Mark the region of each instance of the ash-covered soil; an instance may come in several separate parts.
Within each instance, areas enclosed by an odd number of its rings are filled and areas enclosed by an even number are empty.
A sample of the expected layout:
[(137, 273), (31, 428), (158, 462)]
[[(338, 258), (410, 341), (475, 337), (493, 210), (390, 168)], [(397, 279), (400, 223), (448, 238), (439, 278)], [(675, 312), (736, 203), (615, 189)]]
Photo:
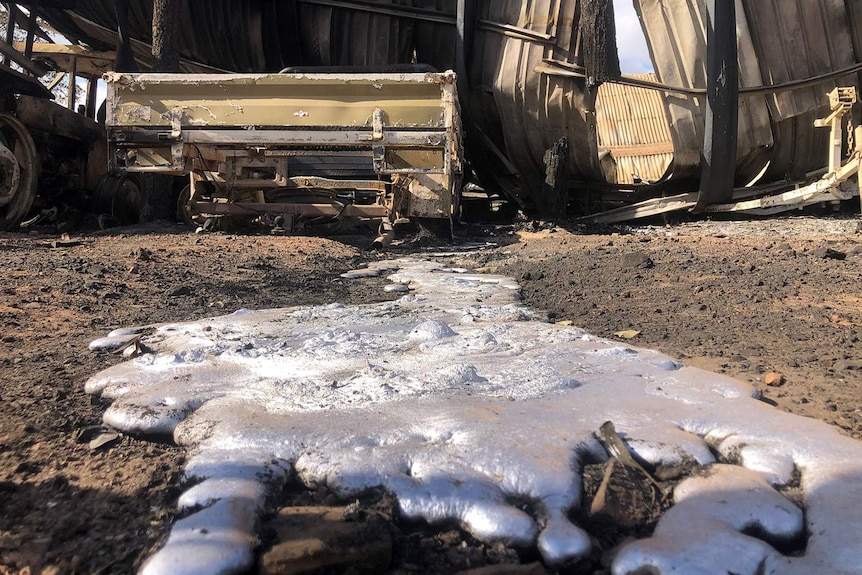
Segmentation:
[[(116, 327), (193, 319), (249, 308), (381, 301), (385, 280), (345, 281), (338, 275), (369, 260), (424, 253), (422, 241), (397, 245), (382, 253), (365, 250), (372, 236), (333, 239), (219, 234), (195, 235), (186, 228), (165, 223), (60, 238), (54, 235), (0, 234), (0, 257), (6, 278), (0, 293), (0, 382), (0, 574), (132, 573), (166, 534), (174, 514), (184, 454), (178, 448), (127, 437), (102, 436), (105, 446), (90, 446), (99, 436), (103, 406), (82, 393), (87, 377), (123, 358), (88, 352), (87, 343)], [(761, 386), (765, 399), (786, 410), (824, 420), (855, 437), (862, 437), (862, 356), (859, 352), (862, 311), (859, 292), (862, 245), (858, 218), (801, 218), (732, 223), (700, 223), (669, 227), (616, 228), (588, 234), (581, 226), (473, 226), (461, 229), (456, 244), (483, 243), (483, 250), (451, 256), (452, 263), (515, 276), (522, 284), (526, 303), (600, 336), (622, 339), (633, 345), (659, 349), (690, 364), (722, 372)], [(520, 550), (482, 546), (450, 525), (433, 528), (401, 524), (395, 537), (393, 572), (452, 572), (491, 563), (530, 563), (529, 572), (537, 572), (536, 556)], [(264, 531), (263, 547), (273, 545)]]
[(688, 363), (750, 382), (762, 390), (763, 398), (788, 411), (826, 421), (852, 437), (862, 438), (862, 295), (859, 288), (862, 277), (862, 221), (857, 217), (829, 218), (799, 217), (741, 222), (699, 222), (670, 227), (625, 228), (604, 234), (587, 234), (575, 227), (520, 234), (520, 242), (477, 262), (498, 273), (513, 275), (522, 283), (525, 302), (532, 307), (547, 310), (554, 322), (569, 321), (593, 334), (659, 350)]

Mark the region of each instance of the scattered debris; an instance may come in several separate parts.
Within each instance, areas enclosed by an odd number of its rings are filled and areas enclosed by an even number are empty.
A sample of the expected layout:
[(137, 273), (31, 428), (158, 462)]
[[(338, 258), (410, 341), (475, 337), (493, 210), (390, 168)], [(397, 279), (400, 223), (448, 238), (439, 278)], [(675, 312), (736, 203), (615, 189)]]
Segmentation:
[(84, 242), (79, 240), (73, 240), (69, 239), (68, 235), (64, 234), (63, 238), (59, 240), (55, 240), (51, 241), (50, 245), (54, 248), (66, 248), (79, 246), (84, 244)]
[(636, 330), (624, 330), (620, 331), (614, 333), (614, 335), (623, 339), (633, 339), (642, 333)]
[(116, 444), (121, 439), (122, 435), (114, 431), (109, 431), (103, 433), (88, 443), (88, 446), (90, 450), (94, 451), (104, 447), (110, 447)]
[(765, 385), (772, 387), (779, 387), (785, 384), (785, 378), (783, 374), (775, 372), (767, 372), (763, 377), (763, 381)]
[(140, 247), (133, 250), (129, 255), (139, 262), (144, 262), (151, 261), (153, 256), (152, 252), (148, 248)]
[(373, 575), (386, 572), (392, 560), (392, 539), (385, 520), (378, 516), (372, 515), (363, 518), (353, 517), (349, 520), (345, 519), (347, 507), (291, 507), (279, 510), (277, 517), (268, 523), (268, 527), (275, 531), (277, 543), (263, 554), (260, 571), (262, 575), (294, 575), (330, 572)]

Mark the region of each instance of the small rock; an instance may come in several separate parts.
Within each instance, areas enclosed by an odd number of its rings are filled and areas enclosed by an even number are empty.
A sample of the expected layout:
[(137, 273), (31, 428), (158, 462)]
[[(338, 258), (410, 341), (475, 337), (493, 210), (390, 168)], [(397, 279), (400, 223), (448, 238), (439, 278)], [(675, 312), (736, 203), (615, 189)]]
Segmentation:
[(785, 383), (785, 379), (784, 375), (777, 372), (769, 372), (764, 375), (763, 378), (764, 383), (768, 386), (775, 387), (780, 387)]
[(638, 251), (639, 252), (634, 252), (623, 255), (621, 262), (623, 268), (648, 269), (653, 268), (655, 265), (653, 260), (644, 252)]
[(117, 432), (109, 431), (102, 434), (89, 442), (88, 446), (90, 450), (97, 450), (103, 447), (108, 447), (112, 446), (121, 439), (121, 435)]
[(815, 257), (823, 259), (843, 260), (846, 259), (847, 255), (846, 253), (830, 248), (825, 248), (821, 248), (815, 249), (812, 253)]
[(833, 369), (837, 371), (862, 371), (862, 360), (839, 360), (833, 365)]
[(173, 291), (169, 292), (169, 297), (177, 297), (184, 296), (192, 294), (192, 289), (187, 286), (183, 286), (173, 290)]

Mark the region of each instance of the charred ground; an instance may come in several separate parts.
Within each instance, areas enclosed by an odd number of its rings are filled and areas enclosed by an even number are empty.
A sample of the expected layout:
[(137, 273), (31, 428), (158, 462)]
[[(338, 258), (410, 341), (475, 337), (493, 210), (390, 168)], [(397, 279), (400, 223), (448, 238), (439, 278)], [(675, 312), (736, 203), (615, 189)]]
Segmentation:
[[(337, 276), (367, 261), (421, 252), (423, 241), (398, 245), (383, 253), (364, 249), (372, 238), (358, 235), (339, 239), (214, 234), (196, 235), (169, 223), (61, 238), (51, 234), (0, 235), (0, 254), (7, 279), (0, 293), (2, 387), (0, 391), (0, 573), (130, 573), (163, 537), (174, 517), (183, 453), (173, 446), (124, 437), (92, 450), (87, 442), (99, 434), (103, 407), (82, 392), (85, 379), (121, 359), (116, 356), (92, 354), (87, 343), (115, 327), (205, 317), (245, 309), (334, 302), (356, 303), (383, 300), (383, 280), (348, 282)], [(457, 243), (478, 242), (486, 249), (454, 257), (453, 263), (512, 275), (521, 281), (526, 304), (549, 311), (554, 322), (569, 321), (597, 335), (611, 337), (622, 331), (638, 332), (629, 343), (659, 349), (687, 363), (723, 372), (763, 387), (764, 398), (789, 411), (821, 419), (856, 437), (862, 437), (862, 406), (858, 391), (862, 376), (858, 350), (862, 312), (858, 292), (862, 240), (856, 219), (797, 218), (728, 224), (708, 223), (634, 229), (620, 228), (591, 234), (579, 226), (473, 226), (461, 230)], [(537, 558), (521, 551), (482, 546), (451, 525), (437, 529), (401, 524), (393, 537), (398, 572), (450, 572), (489, 563), (531, 562)], [(780, 387), (764, 386), (763, 377), (772, 371), (784, 377)], [(309, 499), (315, 504), (343, 504), (318, 495)], [(377, 518), (382, 504), (377, 499), (367, 504)], [(295, 485), (287, 503), (303, 489)]]

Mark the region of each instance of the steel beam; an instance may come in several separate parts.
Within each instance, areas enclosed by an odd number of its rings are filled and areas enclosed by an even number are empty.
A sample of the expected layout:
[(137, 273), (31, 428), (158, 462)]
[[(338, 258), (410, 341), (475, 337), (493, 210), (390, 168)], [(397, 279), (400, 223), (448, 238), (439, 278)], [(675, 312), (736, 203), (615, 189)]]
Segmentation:
[(118, 72), (134, 72), (138, 70), (131, 47), (131, 39), (129, 29), (129, 0), (115, 0), (115, 10), (117, 25), (117, 40), (114, 69)]
[(231, 202), (211, 202), (193, 201), (190, 205), (192, 214), (224, 215), (247, 216), (262, 215), (267, 213), (311, 217), (339, 217), (382, 218), (389, 215), (388, 208), (378, 205), (344, 205), (339, 203), (325, 204), (271, 203)]
[(709, 204), (728, 202), (732, 200), (736, 167), (736, 151), (737, 147), (739, 74), (737, 49), (735, 1), (731, 0), (706, 0), (707, 56), (707, 78), (706, 117), (701, 178), (698, 202), (693, 211), (700, 212)]

